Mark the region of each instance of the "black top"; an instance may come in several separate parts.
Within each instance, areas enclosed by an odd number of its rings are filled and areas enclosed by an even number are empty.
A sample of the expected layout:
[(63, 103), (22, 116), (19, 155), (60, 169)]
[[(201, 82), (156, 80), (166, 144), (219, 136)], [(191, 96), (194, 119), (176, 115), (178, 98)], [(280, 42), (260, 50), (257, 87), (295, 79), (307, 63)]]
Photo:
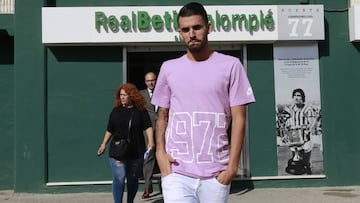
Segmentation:
[[(112, 139), (126, 138), (129, 134), (130, 141), (131, 140), (129, 148), (128, 155), (124, 158), (132, 159), (136, 159), (142, 157), (145, 151), (145, 140), (144, 136), (143, 131), (150, 127), (152, 127), (150, 118), (146, 110), (140, 111), (134, 107), (130, 108), (126, 108), (122, 106), (113, 108), (109, 118), (107, 129), (112, 135)], [(128, 128), (129, 124), (130, 116), (132, 116), (132, 121), (130, 131), (130, 135), (128, 132)]]

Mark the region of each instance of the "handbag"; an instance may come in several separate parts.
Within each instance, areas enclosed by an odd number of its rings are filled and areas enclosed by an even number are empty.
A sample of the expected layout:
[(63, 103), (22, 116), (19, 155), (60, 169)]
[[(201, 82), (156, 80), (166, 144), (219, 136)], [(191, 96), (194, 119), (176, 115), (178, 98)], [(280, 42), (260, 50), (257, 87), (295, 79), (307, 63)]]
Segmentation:
[[(130, 136), (130, 130), (132, 122), (132, 117), (134, 113), (133, 111), (130, 117), (128, 128), (128, 134), (126, 138), (121, 138), (121, 136), (114, 136), (110, 143), (109, 156), (118, 160), (124, 159), (126, 157), (129, 147), (131, 141)], [(119, 139), (116, 138), (118, 137)]]

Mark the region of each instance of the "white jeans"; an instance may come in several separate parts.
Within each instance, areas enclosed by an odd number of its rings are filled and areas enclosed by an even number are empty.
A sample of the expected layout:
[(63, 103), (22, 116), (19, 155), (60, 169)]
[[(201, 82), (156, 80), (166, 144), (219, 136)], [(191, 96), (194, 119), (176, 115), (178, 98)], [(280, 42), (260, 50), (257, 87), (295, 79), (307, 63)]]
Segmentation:
[(199, 179), (193, 178), (179, 174), (173, 173), (162, 178), (162, 188), (163, 198), (165, 203), (227, 203), (230, 189), (230, 185), (224, 185), (218, 182), (215, 177), (207, 179)]

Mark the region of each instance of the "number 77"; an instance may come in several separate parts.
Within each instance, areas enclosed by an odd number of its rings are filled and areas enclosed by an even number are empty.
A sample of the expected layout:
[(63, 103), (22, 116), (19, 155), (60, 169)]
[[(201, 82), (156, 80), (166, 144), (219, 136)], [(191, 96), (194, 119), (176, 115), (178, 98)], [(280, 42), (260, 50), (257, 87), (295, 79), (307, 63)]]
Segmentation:
[(312, 36), (312, 33), (310, 32), (313, 21), (313, 19), (311, 18), (302, 19), (296, 18), (290, 18), (292, 19), (288, 19), (288, 24), (292, 25), (292, 28), (290, 33), (289, 36), (294, 37), (296, 37), (300, 35), (297, 33), (298, 29), (299, 22), (302, 21), (300, 22), (304, 25), (306, 25), (305, 32), (304, 30), (303, 36)]

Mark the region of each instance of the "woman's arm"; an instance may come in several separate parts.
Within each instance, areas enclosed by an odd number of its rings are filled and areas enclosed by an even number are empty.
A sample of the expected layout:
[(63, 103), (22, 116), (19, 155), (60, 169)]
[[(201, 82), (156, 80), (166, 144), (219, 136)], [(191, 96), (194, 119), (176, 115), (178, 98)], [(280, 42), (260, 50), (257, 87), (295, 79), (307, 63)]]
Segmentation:
[(154, 128), (150, 127), (145, 130), (148, 140), (148, 142), (147, 149), (151, 149), (155, 146), (154, 143), (154, 138), (153, 140), (154, 136), (153, 133), (153, 129)]
[(109, 131), (106, 131), (104, 136), (103, 141), (99, 148), (97, 153), (99, 154), (97, 155), (100, 155), (105, 151), (106, 147), (107, 144), (112, 135)]

